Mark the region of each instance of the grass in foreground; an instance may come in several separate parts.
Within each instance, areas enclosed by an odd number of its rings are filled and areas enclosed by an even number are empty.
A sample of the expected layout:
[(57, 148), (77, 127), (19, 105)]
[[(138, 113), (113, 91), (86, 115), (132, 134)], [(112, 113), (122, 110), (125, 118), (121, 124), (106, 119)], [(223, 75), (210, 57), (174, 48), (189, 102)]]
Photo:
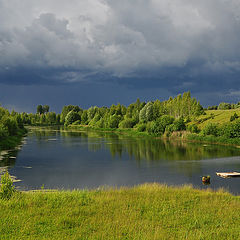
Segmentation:
[(197, 190), (188, 186), (180, 188), (176, 188), (155, 184), (147, 184), (132, 188), (128, 188), (87, 191), (63, 191), (41, 192), (18, 192), (9, 200), (0, 200), (0, 239), (152, 239), (240, 239), (240, 230), (239, 226), (240, 222), (239, 214), (240, 210), (240, 197), (233, 196), (222, 191), (216, 192)]

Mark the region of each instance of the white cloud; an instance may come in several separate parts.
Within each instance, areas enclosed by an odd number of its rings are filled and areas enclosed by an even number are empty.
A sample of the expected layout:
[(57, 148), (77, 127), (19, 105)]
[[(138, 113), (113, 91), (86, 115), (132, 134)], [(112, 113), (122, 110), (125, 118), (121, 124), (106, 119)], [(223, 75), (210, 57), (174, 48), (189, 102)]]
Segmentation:
[[(239, 71), (240, 45), (240, 0), (204, 0), (200, 1), (186, 0), (137, 0), (133, 1), (125, 0), (70, 0), (43, 0), (39, 1), (33, 0), (0, 0), (0, 70), (4, 71), (19, 67), (66, 68), (70, 69), (66, 76), (71, 76), (71, 81), (78, 81), (77, 72), (81, 71), (106, 73), (119, 77), (129, 76), (145, 69), (161, 69), (165, 67), (174, 67), (183, 68), (188, 64), (195, 61), (202, 62), (203, 71)], [(88, 74), (82, 74), (78, 79), (87, 78)], [(195, 69), (190, 69), (188, 74), (192, 74)]]

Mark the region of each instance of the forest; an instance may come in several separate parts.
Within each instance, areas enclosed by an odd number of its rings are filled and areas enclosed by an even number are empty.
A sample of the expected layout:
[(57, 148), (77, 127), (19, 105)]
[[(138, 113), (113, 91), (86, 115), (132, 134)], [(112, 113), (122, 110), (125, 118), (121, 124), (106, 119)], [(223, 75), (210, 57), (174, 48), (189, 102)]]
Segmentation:
[(171, 97), (165, 101), (158, 100), (146, 102), (142, 102), (138, 99), (133, 103), (128, 106), (125, 106), (121, 104), (114, 105), (114, 104), (109, 107), (99, 107), (95, 106), (88, 109), (83, 109), (79, 106), (69, 105), (63, 107), (61, 114), (57, 114), (53, 112), (49, 112), (49, 107), (41, 105), (37, 106), (37, 114), (30, 114), (24, 113), (20, 114), (22, 120), (24, 124), (33, 125), (58, 125), (60, 124), (65, 126), (74, 125), (82, 125), (105, 129), (118, 129), (133, 128), (141, 132), (146, 131), (149, 133), (158, 134), (163, 134), (167, 126), (169, 131), (178, 131), (187, 129), (185, 123), (188, 122), (195, 117), (204, 113), (203, 108), (195, 98), (192, 98), (190, 92), (185, 93), (181, 94), (174, 98)]
[[(36, 109), (36, 113), (18, 113), (14, 111), (10, 112), (6, 109), (0, 107), (0, 141), (2, 142), (10, 136), (17, 136), (24, 131), (24, 126), (28, 125), (33, 126), (42, 126), (63, 125), (66, 127), (86, 127), (96, 129), (110, 130), (119, 129), (131, 129), (136, 132), (143, 133), (154, 136), (161, 136), (170, 137), (175, 132), (187, 132), (192, 134), (192, 138), (209, 136), (216, 137), (223, 137), (227, 139), (240, 138), (240, 121), (236, 110), (240, 109), (240, 104), (221, 103), (217, 106), (211, 106), (204, 109), (202, 105), (192, 96), (190, 92), (186, 92), (175, 97), (171, 97), (167, 100), (163, 101), (158, 100), (146, 102), (142, 102), (138, 99), (127, 107), (121, 104), (114, 105), (113, 103), (110, 107), (101, 107), (93, 106), (85, 110), (80, 106), (68, 105), (63, 107), (61, 113), (57, 114), (48, 110), (51, 108), (47, 105), (38, 105)], [(226, 111), (234, 111), (227, 121), (222, 123), (214, 121), (215, 116), (213, 111), (223, 111), (224, 116)], [(205, 125), (201, 124), (205, 121)]]

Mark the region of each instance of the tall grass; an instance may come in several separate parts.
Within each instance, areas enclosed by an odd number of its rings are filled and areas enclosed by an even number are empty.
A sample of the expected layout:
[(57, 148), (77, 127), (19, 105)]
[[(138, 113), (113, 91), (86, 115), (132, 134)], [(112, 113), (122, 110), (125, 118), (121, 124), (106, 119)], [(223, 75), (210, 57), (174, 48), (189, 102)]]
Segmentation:
[(0, 239), (145, 239), (236, 239), (240, 239), (240, 230), (239, 226), (240, 222), (239, 214), (240, 210), (240, 198), (229, 194), (223, 191), (216, 192), (197, 190), (187, 186), (180, 188), (154, 184), (147, 184), (131, 188), (109, 189), (103, 189), (91, 191), (77, 191), (21, 192), (15, 193), (13, 197), (9, 200), (0, 200)]

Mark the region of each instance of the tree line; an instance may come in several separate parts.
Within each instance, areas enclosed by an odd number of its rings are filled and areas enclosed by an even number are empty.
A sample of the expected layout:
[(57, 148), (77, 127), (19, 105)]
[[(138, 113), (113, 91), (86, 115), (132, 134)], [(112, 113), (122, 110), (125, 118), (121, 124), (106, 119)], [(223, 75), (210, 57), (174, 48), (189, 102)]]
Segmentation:
[(166, 128), (165, 124), (174, 124), (170, 128), (175, 129), (179, 129), (179, 122), (183, 121), (188, 121), (193, 117), (200, 115), (204, 112), (203, 108), (195, 98), (192, 98), (190, 92), (185, 93), (181, 94), (174, 98), (171, 97), (165, 101), (158, 100), (146, 102), (142, 102), (138, 99), (133, 103), (128, 106), (125, 106), (121, 104), (114, 105), (114, 104), (109, 107), (91, 107), (87, 109), (84, 109), (79, 106), (69, 105), (63, 107), (60, 115), (49, 111), (49, 105), (38, 105), (35, 113), (21, 113), (20, 116), (23, 124), (30, 125), (63, 125), (67, 126), (72, 124), (75, 125), (86, 125), (98, 128), (136, 128), (141, 131), (150, 130), (148, 131), (156, 132), (156, 128), (162, 127), (161, 131)]
[[(66, 126), (73, 125), (83, 125), (102, 129), (133, 128), (139, 132), (147, 132), (154, 135), (161, 135), (165, 133), (170, 133), (175, 131), (188, 130), (193, 133), (199, 133), (200, 131), (196, 124), (186, 124), (193, 120), (198, 116), (204, 113), (204, 109), (196, 99), (191, 96), (190, 92), (186, 92), (173, 98), (171, 96), (168, 100), (162, 101), (158, 100), (146, 102), (143, 102), (138, 99), (133, 103), (127, 106), (120, 104), (112, 105), (109, 107), (101, 107), (93, 106), (87, 109), (84, 109), (79, 106), (71, 105), (64, 106), (60, 114), (56, 114), (55, 112), (49, 112), (49, 105), (38, 105), (35, 113), (17, 113), (15, 112), (9, 113), (9, 111), (1, 107), (0, 110), (0, 139), (6, 136), (14, 135), (19, 129), (23, 129), (23, 125), (35, 125), (39, 126), (50, 125), (62, 125)], [(200, 132), (204, 135), (219, 135), (223, 134), (227, 136), (227, 133), (219, 130), (219, 126), (214, 126), (207, 126)], [(234, 136), (232, 127), (237, 129), (235, 121), (239, 116), (236, 114), (231, 117), (230, 121), (235, 123), (225, 126), (228, 130), (229, 136)], [(240, 103), (234, 104), (220, 103), (217, 109), (225, 109), (236, 108)], [(219, 131), (215, 131), (216, 127)]]
[(219, 103), (219, 105), (208, 106), (207, 110), (227, 110), (240, 108), (240, 102), (239, 102), (235, 104), (236, 103), (230, 103), (223, 102)]
[(142, 132), (146, 131), (152, 134), (159, 135), (164, 133), (166, 129), (169, 131), (174, 131), (185, 130), (186, 126), (185, 124), (193, 118), (200, 115), (204, 112), (203, 108), (197, 100), (191, 96), (190, 92), (186, 92), (174, 98), (171, 97), (165, 101), (158, 100), (146, 102), (141, 102), (139, 98), (133, 103), (128, 106), (125, 106), (121, 104), (114, 105), (114, 104), (109, 107), (99, 107), (95, 106), (88, 109), (84, 109), (79, 106), (69, 105), (63, 107), (61, 114), (57, 114), (54, 112), (49, 112), (49, 107), (47, 106), (38, 105), (36, 114), (30, 113), (32, 114), (22, 113), (20, 115), (24, 124), (35, 125), (57, 125), (61, 124), (66, 126), (71, 125), (86, 125), (97, 128), (113, 129), (120, 128), (134, 128), (138, 131)]

